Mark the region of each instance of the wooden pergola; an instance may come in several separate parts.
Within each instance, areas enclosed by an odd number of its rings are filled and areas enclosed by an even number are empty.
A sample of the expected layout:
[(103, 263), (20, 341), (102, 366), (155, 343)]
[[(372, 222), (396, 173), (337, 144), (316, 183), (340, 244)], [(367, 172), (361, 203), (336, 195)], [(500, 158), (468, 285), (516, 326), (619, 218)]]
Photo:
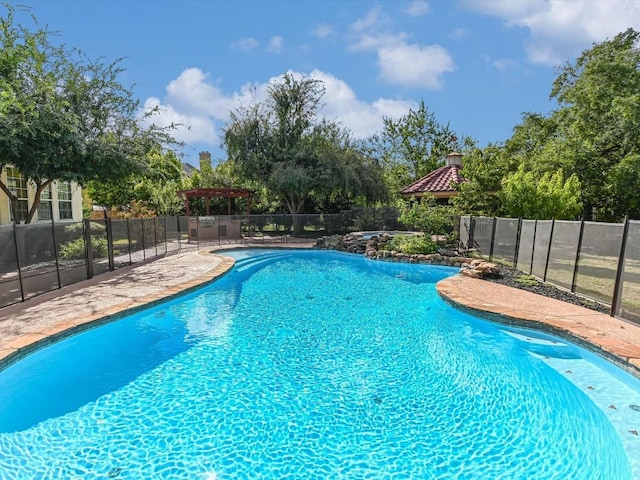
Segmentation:
[(211, 198), (227, 198), (228, 202), (228, 215), (231, 215), (231, 198), (247, 198), (247, 214), (250, 214), (251, 202), (254, 194), (251, 191), (239, 188), (193, 188), (195, 189), (181, 190), (177, 192), (180, 197), (183, 198), (185, 205), (186, 215), (190, 217), (190, 207), (189, 198), (205, 198), (206, 213), (210, 217), (210, 202)]

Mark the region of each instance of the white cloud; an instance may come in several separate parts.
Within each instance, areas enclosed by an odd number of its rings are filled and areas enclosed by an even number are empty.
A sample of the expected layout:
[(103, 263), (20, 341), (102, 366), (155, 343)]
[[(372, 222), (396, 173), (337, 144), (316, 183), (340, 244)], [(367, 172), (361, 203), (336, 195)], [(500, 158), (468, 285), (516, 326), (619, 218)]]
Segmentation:
[(284, 41), (282, 37), (280, 36), (273, 36), (270, 40), (267, 49), (268, 52), (273, 53), (280, 53), (282, 50), (284, 45)]
[(459, 40), (463, 39), (467, 37), (469, 33), (467, 29), (460, 27), (456, 27), (458, 28), (454, 28), (449, 34), (449, 37), (455, 40)]
[(251, 85), (244, 85), (240, 91), (226, 96), (215, 83), (210, 82), (207, 75), (198, 68), (187, 68), (178, 77), (170, 82), (166, 88), (167, 95), (164, 101), (180, 111), (190, 114), (205, 114), (219, 120), (227, 120), (230, 110), (241, 102), (246, 104), (252, 101)]
[(142, 122), (148, 125), (154, 124), (159, 127), (163, 127), (178, 126), (171, 133), (174, 138), (179, 141), (187, 144), (198, 143), (203, 143), (211, 145), (217, 145), (219, 141), (214, 122), (211, 118), (205, 115), (193, 114), (176, 110), (171, 104), (163, 104), (157, 97), (150, 97), (144, 102), (143, 111), (149, 111), (157, 107), (158, 109), (157, 113), (147, 118)]
[(334, 30), (330, 25), (323, 24), (316, 26), (310, 33), (314, 36), (318, 38), (323, 39), (333, 34)]
[(527, 28), (530, 32), (526, 47), (529, 60), (535, 63), (557, 65), (578, 55), (580, 51), (590, 47), (595, 42), (599, 42), (612, 37), (630, 27), (638, 29), (640, 25), (640, 2), (625, 0), (524, 0), (519, 2), (507, 0), (467, 0), (463, 3), (473, 10), (501, 18), (510, 26)]
[(244, 37), (233, 43), (232, 46), (233, 48), (248, 52), (260, 46), (257, 40), (251, 37)]
[(498, 70), (503, 72), (509, 70), (513, 68), (515, 68), (516, 64), (513, 60), (507, 59), (496, 59), (491, 61), (491, 65)]
[(412, 17), (417, 17), (425, 15), (429, 12), (429, 6), (426, 0), (414, 0), (405, 10), (405, 12)]
[(357, 35), (361, 33), (373, 30), (379, 30), (390, 25), (391, 21), (389, 17), (383, 13), (379, 6), (372, 9), (363, 17), (357, 20), (351, 24), (350, 29), (353, 34)]
[(434, 89), (440, 88), (442, 83), (441, 77), (443, 73), (454, 71), (454, 64), (452, 59), (444, 48), (438, 45), (422, 46), (405, 44), (397, 47), (385, 48), (378, 51), (378, 63), (380, 67), (382, 78), (393, 84)]
[[(198, 68), (188, 68), (168, 84), (166, 90), (167, 94), (162, 100), (156, 97), (149, 97), (144, 103), (144, 112), (158, 107), (158, 113), (146, 122), (162, 126), (178, 124), (184, 125), (173, 132), (175, 138), (188, 144), (198, 143), (217, 148), (220, 143), (220, 135), (224, 125), (229, 119), (229, 113), (241, 105), (247, 105), (265, 100), (268, 83), (279, 80), (282, 76), (271, 78), (264, 83), (243, 85), (237, 92), (225, 93)], [(331, 74), (314, 69), (308, 76), (323, 81), (325, 89), (322, 108), (319, 113), (328, 119), (337, 121), (351, 130), (356, 138), (366, 138), (382, 129), (384, 117), (396, 118), (407, 113), (409, 109), (418, 107), (414, 101), (380, 98), (370, 103), (359, 99), (354, 91), (347, 83)], [(303, 73), (291, 72), (295, 76), (302, 77)]]
[(436, 89), (442, 86), (442, 75), (455, 69), (453, 59), (441, 45), (420, 45), (407, 42), (407, 35), (403, 32), (395, 32), (387, 28), (388, 20), (378, 6), (368, 12), (366, 16), (353, 23), (350, 30), (352, 40), (348, 48), (352, 51), (375, 51), (381, 78), (388, 83), (406, 86)]
[(412, 101), (380, 98), (370, 103), (358, 99), (356, 94), (347, 83), (331, 74), (315, 70), (310, 73), (310, 77), (323, 81), (325, 89), (323, 100), (324, 105), (321, 112), (327, 119), (339, 121), (344, 126), (350, 129), (356, 138), (365, 138), (381, 130), (383, 126), (383, 117), (397, 118), (407, 113), (410, 108), (416, 108), (417, 104)]
[(348, 49), (351, 51), (356, 51), (377, 50), (384, 48), (399, 46), (406, 43), (406, 34), (400, 32), (398, 33), (391, 33), (363, 34), (359, 36), (350, 44)]
[(148, 111), (158, 106), (158, 113), (145, 122), (165, 127), (174, 124), (183, 125), (172, 133), (175, 138), (188, 144), (201, 143), (216, 147), (220, 144), (220, 130), (229, 117), (229, 113), (240, 105), (250, 105), (255, 99), (259, 100), (265, 97), (265, 85), (259, 84), (255, 85), (249, 83), (242, 86), (239, 91), (228, 94), (223, 93), (220, 88), (209, 80), (207, 75), (198, 68), (187, 68), (177, 78), (169, 82), (166, 88), (166, 97), (162, 100), (152, 96), (144, 102), (144, 111)]

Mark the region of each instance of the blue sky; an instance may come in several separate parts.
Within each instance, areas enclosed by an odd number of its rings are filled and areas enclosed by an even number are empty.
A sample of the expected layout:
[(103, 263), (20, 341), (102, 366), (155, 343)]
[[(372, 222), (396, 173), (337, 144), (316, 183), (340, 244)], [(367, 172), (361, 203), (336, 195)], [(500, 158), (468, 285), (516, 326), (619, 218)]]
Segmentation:
[(174, 132), (176, 137), (188, 144), (183, 150), (184, 161), (197, 165), (198, 151), (209, 150), (216, 161), (225, 158), (220, 136), (231, 111), (240, 104), (263, 98), (266, 84), (288, 71), (323, 79), (326, 91), (322, 113), (350, 128), (356, 137), (363, 138), (381, 129), (383, 117), (399, 117), (423, 100), (441, 123), (449, 123), (454, 132), (475, 138), (480, 145), (507, 140), (524, 112), (549, 113), (554, 107), (548, 96), (559, 64), (575, 59), (581, 51), (630, 27), (640, 30), (640, 0), (421, 0), (413, 1), (321, 0), (175, 0), (24, 0), (41, 23), (58, 32), (60, 41), (84, 51), (89, 57), (124, 58), (122, 82), (132, 88), (143, 107), (161, 106), (156, 124), (179, 122), (191, 127)]

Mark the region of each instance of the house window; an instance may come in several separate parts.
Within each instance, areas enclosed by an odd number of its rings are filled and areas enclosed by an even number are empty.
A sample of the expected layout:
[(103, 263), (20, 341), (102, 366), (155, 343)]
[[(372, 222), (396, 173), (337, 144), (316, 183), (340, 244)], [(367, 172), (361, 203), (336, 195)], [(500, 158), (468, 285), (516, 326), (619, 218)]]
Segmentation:
[(41, 193), (40, 199), (40, 203), (38, 206), (38, 220), (41, 221), (52, 220), (52, 200), (51, 187), (49, 184)]
[[(18, 221), (26, 221), (28, 214), (28, 205), (27, 182), (26, 178), (14, 167), (7, 167), (6, 171), (7, 173), (7, 186), (10, 192), (17, 197), (17, 209)], [(14, 214), (12, 207), (10, 214), (11, 221), (15, 221), (17, 220), (13, 218)]]
[(58, 202), (59, 214), (60, 220), (73, 220), (72, 201), (71, 186), (70, 182), (58, 182), (57, 188), (58, 198)]

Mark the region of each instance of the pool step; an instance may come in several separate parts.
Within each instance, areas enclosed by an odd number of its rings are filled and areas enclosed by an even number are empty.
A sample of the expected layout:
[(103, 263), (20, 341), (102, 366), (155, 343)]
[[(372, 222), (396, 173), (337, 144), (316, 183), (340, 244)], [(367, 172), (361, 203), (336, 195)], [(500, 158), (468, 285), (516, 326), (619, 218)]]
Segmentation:
[(272, 254), (260, 255), (240, 260), (236, 262), (235, 269), (238, 272), (243, 272), (248, 270), (254, 267), (272, 263), (288, 255), (281, 253), (274, 253)]
[(569, 344), (562, 342), (542, 333), (525, 331), (501, 330), (506, 334), (517, 340), (522, 344), (524, 349), (529, 352), (543, 357), (561, 359), (578, 359), (582, 358), (577, 348)]

